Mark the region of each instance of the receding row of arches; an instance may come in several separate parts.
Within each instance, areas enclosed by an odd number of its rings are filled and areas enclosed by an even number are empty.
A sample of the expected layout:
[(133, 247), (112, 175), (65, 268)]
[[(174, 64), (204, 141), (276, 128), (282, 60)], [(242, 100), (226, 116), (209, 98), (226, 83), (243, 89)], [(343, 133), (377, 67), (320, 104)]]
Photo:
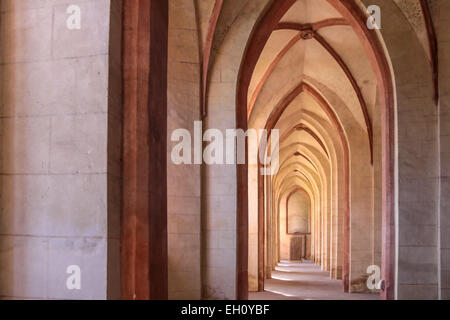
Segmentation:
[[(399, 146), (407, 146), (409, 142), (399, 140), (399, 112), (406, 108), (400, 100), (410, 82), (428, 89), (421, 99), (431, 108), (436, 85), (433, 81), (433, 54), (428, 53), (412, 30), (408, 30), (409, 52), (405, 52), (405, 41), (401, 45), (394, 40), (405, 30), (397, 30), (393, 21), (403, 15), (395, 3), (376, 1), (382, 10), (390, 13), (382, 30), (367, 28), (367, 1), (311, 0), (289, 0), (271, 1), (259, 0), (251, 3), (244, 2), (233, 10), (231, 2), (215, 1), (202, 54), (199, 94), (200, 109), (197, 117), (203, 119), (204, 128), (226, 128), (279, 130), (279, 167), (275, 174), (266, 176), (260, 174), (261, 165), (238, 165), (226, 168), (217, 165), (203, 166), (196, 177), (202, 182), (201, 208), (201, 266), (203, 298), (226, 297), (246, 299), (250, 291), (264, 291), (264, 283), (278, 263), (291, 257), (291, 249), (298, 236), (302, 239), (300, 258), (311, 260), (334, 279), (343, 281), (343, 290), (347, 292), (379, 292), (367, 287), (368, 266), (379, 266), (381, 271), (380, 290), (382, 298), (393, 299), (399, 290), (399, 215), (402, 211), (398, 193), (399, 175), (409, 176), (398, 163)], [(153, 258), (144, 256), (144, 265), (136, 259), (136, 251), (123, 256), (124, 270), (131, 266), (137, 276), (137, 268), (148, 269), (156, 261), (155, 270), (167, 269), (167, 261), (158, 259), (166, 255), (167, 242), (160, 241), (165, 231), (163, 216), (153, 216), (154, 203), (165, 201), (166, 195), (159, 185), (156, 198), (146, 198), (148, 216), (158, 220), (158, 230), (143, 228), (140, 232), (154, 245)], [(167, 121), (167, 107), (162, 100), (151, 109), (152, 92), (163, 92), (165, 88), (140, 80), (138, 71), (132, 104), (142, 98), (148, 109), (141, 111), (152, 115), (151, 142), (146, 148), (167, 149), (167, 127), (159, 124)], [(224, 219), (222, 215), (229, 215), (236, 225), (225, 231), (236, 235), (230, 246), (213, 246), (209, 243), (216, 232), (225, 232), (221, 226), (204, 226), (212, 221)], [(150, 44), (150, 52), (133, 51), (128, 59), (135, 62), (150, 56), (149, 74), (163, 74), (164, 70), (152, 65), (161, 63), (160, 53)], [(163, 168), (168, 159), (160, 157), (143, 185), (145, 193), (153, 193), (153, 180), (164, 181)], [(158, 46), (165, 44), (161, 36), (161, 7), (152, 4), (150, 9), (159, 13), (154, 29), (150, 29)], [(248, 143), (248, 160), (258, 157), (261, 152), (270, 158), (271, 143), (262, 151), (259, 143)], [(128, 36), (135, 41), (148, 41), (148, 32), (136, 32), (141, 24), (148, 29), (144, 18), (135, 20), (135, 30)], [(426, 75), (412, 81), (407, 71), (411, 62)], [(122, 241), (135, 241), (139, 238), (137, 226)], [(233, 274), (226, 285), (216, 281), (224, 272)], [(148, 126), (148, 120), (132, 124), (135, 133)], [(142, 286), (136, 278), (123, 278), (124, 285)], [(230, 263), (214, 263), (221, 254), (231, 258)], [(137, 136), (128, 142), (136, 153)], [(290, 207), (290, 202), (299, 197), (297, 207)], [(141, 177), (136, 176), (133, 187), (140, 184)], [(296, 213), (300, 201), (305, 207)], [(159, 276), (153, 282), (161, 287)], [(141, 165), (146, 169), (145, 156)], [(132, 192), (139, 194), (139, 187)]]
[[(374, 133), (373, 118), (379, 118), (393, 106), (392, 87), (389, 65), (377, 36), (367, 30), (365, 16), (358, 15), (359, 8), (326, 1), (319, 3), (288, 1), (274, 4), (260, 23), (269, 27), (255, 30), (254, 43), (265, 43), (265, 47), (252, 50), (252, 41), (248, 49), (243, 72), (250, 72), (250, 78), (242, 76), (241, 80), (243, 95), (252, 97), (247, 109), (248, 123), (251, 128), (265, 126), (266, 130), (280, 129), (280, 170), (274, 178), (257, 178), (258, 194), (254, 193), (253, 177), (249, 177), (249, 201), (260, 199), (258, 203), (259, 232), (276, 233), (259, 242), (258, 285), (250, 283), (250, 290), (263, 290), (265, 278), (271, 274), (262, 270), (264, 264), (269, 264), (271, 271), (281, 259), (287, 259), (276, 247), (281, 245), (279, 216), (286, 216), (286, 208), (280, 205), (294, 188), (305, 188), (314, 204), (311, 249), (311, 258), (325, 270), (330, 271), (333, 279), (343, 279), (344, 291), (367, 291), (364, 266), (381, 264), (381, 209), (388, 218), (393, 208), (387, 207), (375, 209), (374, 201), (381, 201), (381, 193), (377, 194), (374, 186), (377, 174), (386, 174), (384, 181), (393, 180), (392, 172), (393, 162), (381, 164), (381, 155), (377, 154), (376, 160), (373, 153)], [(381, 135), (387, 135), (395, 130), (378, 119), (377, 142), (381, 145)], [(261, 249), (269, 241), (275, 241), (274, 251)], [(384, 263), (384, 275), (389, 283), (390, 265)], [(291, 37), (294, 32), (294, 37), (277, 53), (280, 43)], [(373, 169), (374, 162), (386, 171), (375, 173)], [(379, 61), (370, 61), (372, 56), (377, 56)], [(389, 152), (389, 146), (384, 146), (382, 151)], [(387, 193), (384, 198), (391, 198), (393, 194)], [(250, 79), (249, 83), (242, 83), (242, 79)], [(383, 88), (377, 98), (377, 88)], [(334, 97), (326, 95), (334, 90)], [(360, 233), (354, 231), (358, 229), (367, 229)]]

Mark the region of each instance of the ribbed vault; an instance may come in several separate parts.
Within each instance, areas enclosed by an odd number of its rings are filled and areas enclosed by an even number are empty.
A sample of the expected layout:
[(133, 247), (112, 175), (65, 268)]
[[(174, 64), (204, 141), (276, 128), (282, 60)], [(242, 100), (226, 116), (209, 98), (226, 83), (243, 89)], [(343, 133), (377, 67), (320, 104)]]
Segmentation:
[[(279, 130), (279, 170), (272, 176), (249, 180), (249, 201), (259, 201), (258, 213), (249, 211), (250, 215), (257, 214), (260, 220), (258, 230), (274, 234), (266, 242), (271, 240), (277, 243), (264, 251), (266, 263), (289, 258), (289, 243), (293, 237), (301, 237), (309, 249), (307, 257), (331, 273), (332, 278), (344, 280), (345, 291), (366, 291), (361, 284), (364, 280), (350, 274), (349, 239), (351, 225), (366, 223), (374, 216), (382, 213), (373, 211), (373, 163), (379, 161), (379, 156), (373, 153), (374, 138), (378, 142), (380, 137), (374, 137), (373, 118), (381, 116), (377, 107), (377, 79), (366, 50), (352, 26), (327, 0), (295, 0), (275, 24), (266, 43), (259, 56), (249, 84), (247, 100), (248, 127), (256, 129)], [(304, 235), (287, 235), (285, 229), (289, 194), (299, 189), (304, 190), (311, 201), (311, 233)], [(248, 270), (259, 274), (258, 283), (250, 283), (250, 290), (263, 290), (265, 277), (270, 277), (269, 272), (262, 274), (261, 270)], [(349, 207), (361, 216), (353, 222), (348, 219)], [(369, 234), (382, 225), (367, 224), (365, 232)], [(260, 151), (257, 145), (250, 145), (250, 155), (256, 155)], [(370, 251), (376, 238), (370, 240), (366, 249), (361, 246), (361, 251)], [(257, 167), (249, 169), (249, 175), (255, 177)], [(275, 149), (269, 144), (266, 150), (260, 150), (269, 156), (269, 150)], [(259, 243), (260, 259), (265, 246)], [(262, 227), (261, 221), (267, 220)], [(259, 268), (264, 264), (260, 260)]]
[[(280, 260), (288, 258), (286, 244), (292, 236), (301, 236), (308, 245), (308, 257), (323, 269), (329, 271), (333, 279), (342, 279), (346, 291), (367, 293), (367, 266), (380, 265), (385, 286), (381, 291), (383, 297), (391, 299), (394, 295), (394, 277), (395, 147), (394, 129), (395, 125), (396, 90), (404, 91), (395, 81), (393, 76), (398, 69), (403, 73), (408, 62), (400, 60), (396, 45), (386, 32), (367, 29), (367, 7), (370, 1), (322, 0), (271, 0), (245, 1), (233, 7), (234, 0), (225, 2), (216, 1), (217, 8), (223, 5), (223, 15), (210, 25), (212, 45), (207, 57), (215, 57), (216, 63), (207, 65), (204, 71), (205, 80), (214, 94), (220, 94), (225, 87), (236, 91), (227, 102), (236, 103), (236, 127), (242, 129), (256, 129), (279, 130), (279, 141), (264, 150), (260, 141), (249, 144), (249, 163), (257, 163), (258, 152), (262, 152), (268, 160), (272, 158), (271, 150), (275, 147), (279, 149), (278, 170), (271, 176), (260, 175), (263, 165), (237, 165), (237, 298), (246, 298), (248, 291), (264, 290), (264, 278), (270, 278), (272, 270)], [(307, 193), (311, 203), (311, 233), (306, 235), (287, 235), (282, 226), (286, 219), (287, 204), (290, 193), (300, 189)], [(396, 3), (377, 1), (380, 7), (397, 12), (395, 17), (386, 17), (386, 21), (400, 19), (407, 29), (413, 20)], [(212, 123), (222, 115), (222, 104), (209, 98), (212, 114), (205, 117)], [(433, 47), (431, 39), (427, 54), (433, 67)], [(413, 27), (407, 37), (423, 36)], [(427, 51), (426, 42), (421, 41), (420, 49)], [(429, 20), (429, 14), (423, 9), (425, 21)], [(428, 27), (428, 35), (432, 39), (433, 29)], [(260, 13), (252, 16), (256, 8)], [(235, 72), (236, 78), (229, 76)], [(215, 82), (220, 78), (220, 85)]]

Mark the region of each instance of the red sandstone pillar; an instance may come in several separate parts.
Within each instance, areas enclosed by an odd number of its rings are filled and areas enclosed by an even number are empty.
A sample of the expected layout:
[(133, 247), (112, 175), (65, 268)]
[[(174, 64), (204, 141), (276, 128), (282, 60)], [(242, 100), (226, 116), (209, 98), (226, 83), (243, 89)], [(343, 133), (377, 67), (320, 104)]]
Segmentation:
[(164, 0), (125, 0), (124, 4), (123, 37), (123, 72), (124, 106), (123, 110), (124, 128), (122, 243), (122, 299), (168, 299), (167, 210), (167, 83), (168, 1)]

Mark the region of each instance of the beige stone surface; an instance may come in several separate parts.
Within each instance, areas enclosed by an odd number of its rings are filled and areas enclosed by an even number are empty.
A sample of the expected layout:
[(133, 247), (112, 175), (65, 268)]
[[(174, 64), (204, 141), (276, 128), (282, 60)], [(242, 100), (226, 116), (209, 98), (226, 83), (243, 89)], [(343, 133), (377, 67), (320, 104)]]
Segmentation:
[[(174, 0), (169, 2), (168, 98), (168, 164), (167, 168), (168, 178), (168, 234), (169, 256), (169, 299), (183, 299), (196, 300), (201, 299), (201, 199), (201, 170), (200, 165), (192, 165), (186, 164), (177, 166), (170, 161), (172, 150), (176, 143), (170, 140), (173, 131), (177, 129), (187, 129), (194, 138), (194, 121), (200, 121), (200, 50), (199, 27), (196, 18), (198, 8), (196, 0)], [(192, 144), (191, 159), (193, 163), (194, 144)]]
[[(74, 1), (56, 0), (14, 1), (1, 1), (0, 53), (1, 94), (0, 123), (1, 132), (0, 169), (1, 192), (0, 201), (0, 265), (1, 273), (0, 296), (9, 298), (66, 299), (102, 299), (118, 296), (119, 275), (117, 271), (120, 248), (111, 236), (119, 239), (117, 220), (119, 214), (117, 201), (108, 201), (120, 186), (113, 179), (118, 176), (117, 166), (108, 166), (108, 142), (109, 124), (113, 122), (108, 113), (111, 101), (108, 89), (110, 58), (116, 54), (110, 50), (109, 27), (112, 1), (106, 0)], [(67, 268), (71, 265), (79, 265), (82, 271), (82, 289), (73, 291), (66, 288)], [(70, 30), (65, 26), (69, 15), (65, 12), (70, 5), (78, 5), (81, 10), (81, 30)], [(115, 3), (113, 11), (120, 9)]]

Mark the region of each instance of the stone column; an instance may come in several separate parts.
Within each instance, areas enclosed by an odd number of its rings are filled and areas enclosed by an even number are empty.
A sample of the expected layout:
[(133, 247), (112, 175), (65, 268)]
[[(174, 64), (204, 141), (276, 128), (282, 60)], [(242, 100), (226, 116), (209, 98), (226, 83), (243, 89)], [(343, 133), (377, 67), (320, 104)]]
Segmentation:
[(122, 259), (122, 296), (127, 299), (167, 299), (168, 292), (167, 205), (167, 59), (168, 33), (168, 3), (164, 0), (126, 0), (124, 4), (124, 118), (124, 202), (122, 244), (123, 254)]

